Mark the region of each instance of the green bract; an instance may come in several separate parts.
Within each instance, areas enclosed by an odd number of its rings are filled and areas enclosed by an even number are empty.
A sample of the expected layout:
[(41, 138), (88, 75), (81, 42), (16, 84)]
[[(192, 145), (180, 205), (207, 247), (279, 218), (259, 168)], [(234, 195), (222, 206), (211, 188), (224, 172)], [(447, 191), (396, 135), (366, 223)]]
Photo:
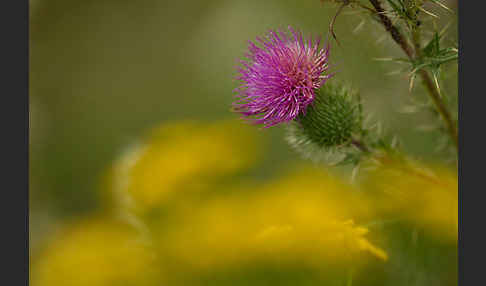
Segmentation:
[(361, 107), (357, 93), (346, 85), (329, 81), (323, 87), (316, 92), (316, 96), (312, 104), (308, 108), (306, 113), (301, 115), (292, 122), (289, 126), (287, 139), (292, 146), (309, 157), (320, 157), (316, 152), (327, 151), (336, 151), (337, 147), (349, 147), (354, 135), (358, 135), (362, 132)]

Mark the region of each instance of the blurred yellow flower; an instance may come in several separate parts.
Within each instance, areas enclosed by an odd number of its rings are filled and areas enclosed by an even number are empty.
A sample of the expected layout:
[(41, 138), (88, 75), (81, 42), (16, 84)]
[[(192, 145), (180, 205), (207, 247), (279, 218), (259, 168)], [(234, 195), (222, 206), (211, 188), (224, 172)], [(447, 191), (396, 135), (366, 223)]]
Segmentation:
[(148, 285), (154, 271), (150, 266), (153, 260), (153, 256), (145, 247), (135, 231), (126, 225), (113, 220), (99, 219), (92, 219), (69, 225), (66, 229), (51, 239), (48, 245), (39, 256), (35, 258), (32, 264), (31, 279), (31, 286), (51, 286), (62, 285), (79, 286), (140, 285)]
[(284, 174), (281, 178), (262, 186), (242, 186), (227, 192), (227, 195), (206, 201), (202, 204), (193, 206), (190, 211), (173, 217), (173, 223), (160, 233), (162, 252), (167, 254), (177, 261), (202, 269), (261, 261), (284, 263), (289, 262), (296, 262), (319, 268), (325, 263), (337, 264), (360, 261), (371, 255), (383, 260), (388, 259), (385, 251), (374, 245), (366, 239), (367, 229), (354, 224), (352, 214), (363, 214), (369, 211), (358, 206), (358, 200), (346, 200), (353, 197), (353, 189), (322, 171), (315, 168), (299, 166), (298, 170)]
[(457, 173), (442, 166), (426, 166), (407, 160), (392, 159), (385, 161), (377, 168), (370, 171), (363, 184), (365, 188), (364, 192), (368, 195), (369, 203), (380, 213), (388, 218), (405, 219), (421, 227), (426, 231), (442, 239), (457, 240), (458, 220), (458, 188)]
[(111, 189), (117, 199), (127, 206), (133, 207), (139, 210), (146, 210), (161, 205), (172, 196), (176, 194), (207, 189), (216, 179), (233, 174), (237, 171), (250, 167), (258, 157), (261, 143), (256, 145), (257, 131), (236, 121), (225, 121), (209, 124), (198, 123), (189, 121), (185, 121), (163, 125), (154, 129), (140, 145), (133, 148), (122, 157), (112, 169), (109, 177)]

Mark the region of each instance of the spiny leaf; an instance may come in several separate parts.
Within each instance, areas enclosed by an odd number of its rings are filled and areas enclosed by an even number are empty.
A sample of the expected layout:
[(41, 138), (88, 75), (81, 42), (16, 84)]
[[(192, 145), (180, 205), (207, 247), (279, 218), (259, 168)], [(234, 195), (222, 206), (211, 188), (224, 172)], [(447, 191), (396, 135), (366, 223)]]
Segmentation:
[(440, 69), (441, 65), (458, 59), (458, 50), (452, 47), (442, 48), (440, 46), (440, 42), (441, 36), (436, 32), (432, 38), (425, 46), (422, 50), (422, 56), (414, 61), (412, 65), (412, 73), (415, 73), (424, 68), (429, 68), (436, 77), (438, 76)]

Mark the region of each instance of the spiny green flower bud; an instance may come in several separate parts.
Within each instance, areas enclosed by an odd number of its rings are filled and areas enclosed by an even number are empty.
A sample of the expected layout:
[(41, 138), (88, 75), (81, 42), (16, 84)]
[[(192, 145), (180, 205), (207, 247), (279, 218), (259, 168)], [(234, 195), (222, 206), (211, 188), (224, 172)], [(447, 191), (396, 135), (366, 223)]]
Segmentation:
[(362, 128), (361, 106), (357, 92), (342, 84), (329, 82), (316, 92), (316, 96), (313, 104), (309, 106), (306, 113), (302, 114), (289, 125), (287, 140), (298, 151), (308, 157), (316, 159), (321, 156), (315, 152), (340, 153), (338, 149), (349, 147), (354, 135), (360, 135)]

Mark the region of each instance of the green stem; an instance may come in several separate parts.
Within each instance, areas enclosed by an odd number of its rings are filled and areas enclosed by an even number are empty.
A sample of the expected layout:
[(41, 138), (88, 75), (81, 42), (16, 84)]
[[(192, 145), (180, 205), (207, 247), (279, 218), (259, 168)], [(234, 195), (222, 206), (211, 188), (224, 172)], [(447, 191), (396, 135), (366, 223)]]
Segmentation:
[(368, 153), (372, 152), (370, 150), (363, 142), (356, 139), (352, 139), (351, 142), (352, 145), (356, 147), (361, 151), (364, 153)]
[(413, 49), (406, 40), (405, 38), (400, 32), (396, 26), (394, 26), (390, 18), (386, 16), (385, 11), (382, 7), (379, 0), (370, 0), (371, 5), (372, 4), (376, 11), (375, 11), (385, 28), (391, 35), (393, 39), (402, 49), (407, 55), (411, 59), (415, 58), (414, 57)]
[(439, 113), (446, 123), (448, 132), (455, 146), (456, 150), (458, 149), (458, 137), (457, 128), (455, 123), (452, 117), (443, 101), (442, 101), (439, 93), (429, 73), (424, 70), (420, 70), (420, 74), (422, 78), (423, 82)]
[[(458, 134), (456, 125), (450, 113), (445, 104), (442, 100), (440, 94), (431, 77), (427, 71), (422, 69), (418, 72), (421, 78), (427, 91), (443, 120), (445, 121), (448, 132), (457, 150), (458, 148)], [(393, 25), (389, 17), (385, 15), (385, 10), (383, 9), (379, 0), (369, 0), (375, 9), (377, 14), (385, 28), (391, 35), (393, 39), (401, 48), (409, 58), (410, 60), (414, 61), (419, 56), (421, 51), (420, 46), (420, 42), (415, 43), (413, 49), (397, 27)], [(419, 31), (416, 31), (417, 34), (412, 36), (413, 40), (420, 40)]]
[[(457, 150), (458, 146), (458, 138), (457, 129), (456, 125), (451, 116), (445, 104), (441, 99), (440, 94), (429, 73), (422, 69), (419, 73), (423, 81), (423, 83), (434, 103), (439, 113), (443, 119), (446, 123), (449, 134)], [(414, 19), (416, 20), (412, 27), (412, 41), (414, 46), (415, 54), (415, 58), (419, 58), (422, 56), (421, 33), (420, 25), (418, 23), (418, 19)], [(411, 13), (414, 15), (416, 13)]]

